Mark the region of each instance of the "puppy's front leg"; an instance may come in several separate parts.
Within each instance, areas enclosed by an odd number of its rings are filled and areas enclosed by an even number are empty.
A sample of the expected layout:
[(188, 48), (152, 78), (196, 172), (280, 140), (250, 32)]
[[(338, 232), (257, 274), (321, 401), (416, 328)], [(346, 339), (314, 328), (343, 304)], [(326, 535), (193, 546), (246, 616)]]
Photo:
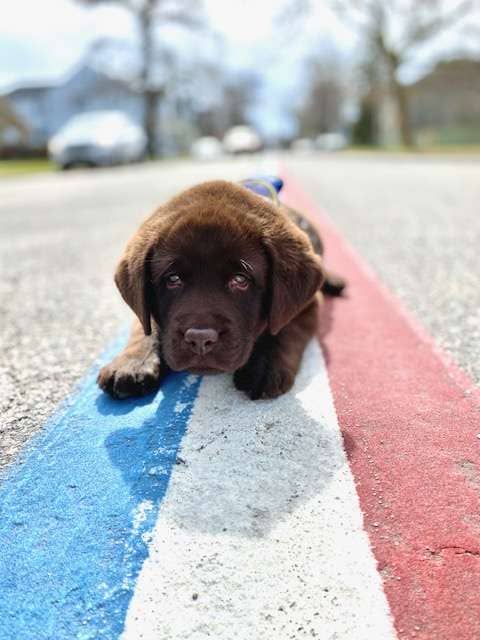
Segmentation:
[(110, 363), (100, 370), (97, 380), (98, 385), (108, 394), (116, 398), (122, 398), (147, 395), (157, 389), (161, 379), (167, 369), (162, 364), (159, 353), (158, 335), (155, 328), (150, 336), (146, 336), (139, 321), (135, 320), (128, 343), (123, 351)]
[(309, 340), (314, 334), (317, 327), (317, 319), (318, 303), (316, 299), (276, 335), (264, 334), (258, 340), (246, 365), (234, 373), (234, 383), (237, 389), (244, 391), (252, 400), (263, 398), (274, 398), (286, 392), (292, 387), (301, 362), (302, 355)]

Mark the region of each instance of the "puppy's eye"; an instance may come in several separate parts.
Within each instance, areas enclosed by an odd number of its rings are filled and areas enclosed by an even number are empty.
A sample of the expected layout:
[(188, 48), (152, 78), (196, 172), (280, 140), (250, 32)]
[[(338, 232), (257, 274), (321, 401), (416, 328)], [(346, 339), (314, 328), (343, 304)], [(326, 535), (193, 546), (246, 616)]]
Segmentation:
[(230, 279), (229, 284), (229, 288), (235, 290), (245, 290), (250, 286), (250, 281), (246, 275), (240, 274), (236, 274)]
[(169, 274), (165, 279), (166, 283), (166, 287), (170, 289), (181, 287), (183, 283), (179, 275), (177, 274)]

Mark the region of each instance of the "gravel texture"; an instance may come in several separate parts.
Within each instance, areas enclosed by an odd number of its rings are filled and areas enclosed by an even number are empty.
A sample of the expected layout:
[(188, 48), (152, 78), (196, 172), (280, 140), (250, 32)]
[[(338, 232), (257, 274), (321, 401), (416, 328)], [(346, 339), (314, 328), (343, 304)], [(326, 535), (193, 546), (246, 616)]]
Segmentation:
[(459, 157), (380, 154), (321, 154), (314, 156), (285, 158), (287, 167), (317, 204), (325, 209), (336, 226), (375, 271), (386, 286), (397, 295), (436, 340), (468, 373), (476, 384), (480, 384), (480, 156)]

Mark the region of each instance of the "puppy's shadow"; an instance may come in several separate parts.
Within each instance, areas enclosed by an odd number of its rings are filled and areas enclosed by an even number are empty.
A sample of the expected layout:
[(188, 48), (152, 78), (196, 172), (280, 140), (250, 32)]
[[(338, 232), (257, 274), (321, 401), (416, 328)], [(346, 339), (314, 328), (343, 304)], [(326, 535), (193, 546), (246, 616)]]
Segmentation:
[(329, 296), (325, 296), (322, 304), (319, 310), (319, 322), (317, 335), (321, 345), (325, 361), (329, 365), (331, 357), (330, 350), (327, 343), (328, 341), (328, 336), (332, 328), (334, 321), (334, 316), (339, 303), (340, 303), (348, 297), (344, 293), (342, 296), (334, 298)]
[[(272, 401), (252, 401), (233, 389), (231, 376), (205, 378), (186, 434), (183, 439), (174, 477), (162, 508), (162, 516), (182, 529), (218, 535), (232, 535), (246, 537), (263, 537), (291, 514), (312, 502), (318, 503), (334, 477), (346, 463), (340, 435), (336, 425), (325, 371), (321, 364), (319, 345), (313, 341), (306, 352), (302, 368), (293, 391)], [(161, 499), (165, 492), (167, 479), (173, 466), (182, 434), (181, 420), (176, 424), (162, 424), (158, 422), (165, 413), (164, 403), (178, 403), (179, 398), (164, 389), (164, 397), (156, 414), (145, 421), (140, 428), (122, 430), (109, 438), (107, 445), (112, 460), (121, 470), (137, 499)], [(148, 468), (159, 469), (160, 477), (149, 475)], [(127, 441), (129, 454), (123, 454)]]
[(104, 393), (100, 393), (95, 400), (96, 407), (100, 414), (107, 416), (111, 415), (120, 416), (128, 414), (139, 407), (142, 407), (151, 404), (156, 395), (157, 391), (155, 392), (143, 397), (137, 398), (115, 399)]
[(120, 469), (125, 482), (129, 487), (134, 503), (138, 504), (148, 499), (157, 505), (166, 491), (173, 466), (177, 460), (177, 453), (187, 425), (186, 419), (193, 404), (199, 382), (199, 377), (180, 373), (169, 373), (162, 382), (161, 390), (143, 398), (114, 400), (103, 394), (97, 398), (97, 407), (103, 414), (124, 416), (123, 421), (124, 427), (116, 430), (109, 434), (105, 441), (107, 452), (113, 464)]

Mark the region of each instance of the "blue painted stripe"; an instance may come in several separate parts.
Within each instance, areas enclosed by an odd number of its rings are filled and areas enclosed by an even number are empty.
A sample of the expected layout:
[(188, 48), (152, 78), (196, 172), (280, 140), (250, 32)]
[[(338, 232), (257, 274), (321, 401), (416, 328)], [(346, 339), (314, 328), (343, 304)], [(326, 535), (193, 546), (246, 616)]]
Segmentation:
[[(0, 488), (0, 640), (45, 640), (118, 638), (122, 631), (127, 610), (141, 566), (148, 554), (148, 535), (154, 525), (199, 387), (199, 378), (177, 373), (168, 377), (157, 394), (141, 400), (114, 401), (98, 391), (93, 371), (87, 378), (72, 402), (48, 424), (23, 462), (12, 469)], [(118, 344), (102, 358), (106, 362), (118, 348)]]

